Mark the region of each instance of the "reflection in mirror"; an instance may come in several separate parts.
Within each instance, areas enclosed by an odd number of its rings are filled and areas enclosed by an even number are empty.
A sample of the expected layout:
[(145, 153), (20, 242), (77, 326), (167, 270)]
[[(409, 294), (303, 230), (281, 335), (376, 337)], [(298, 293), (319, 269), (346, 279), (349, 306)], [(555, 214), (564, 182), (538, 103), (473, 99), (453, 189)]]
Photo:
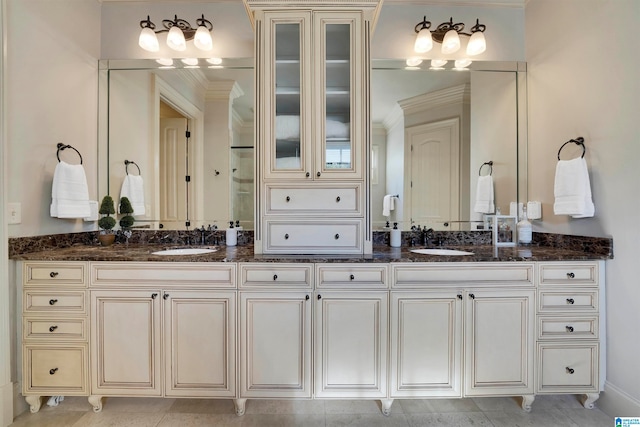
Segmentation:
[[(373, 63), (371, 96), (373, 130), (372, 145), (372, 220), (375, 230), (397, 222), (402, 230), (418, 225), (437, 230), (476, 230), (483, 221), (483, 214), (474, 211), (478, 176), (490, 173), (486, 167), (480, 172), (480, 166), (486, 162), (493, 161), (494, 205), (508, 214), (511, 202), (526, 200), (518, 175), (519, 148), (526, 144), (526, 133), (524, 85), (525, 74), (516, 63), (479, 63), (467, 70), (431, 70), (427, 67), (407, 69), (403, 62), (378, 60)], [(383, 215), (383, 200), (385, 195), (400, 195), (388, 217)]]
[(106, 141), (101, 152), (108, 151), (108, 160), (104, 161), (108, 186), (101, 185), (101, 189), (118, 199), (126, 173), (124, 160), (134, 161), (140, 168), (143, 186), (140, 191), (146, 208), (144, 215), (136, 216), (135, 226), (152, 228), (179, 229), (214, 226), (226, 228), (229, 221), (239, 222), (244, 229), (253, 228), (253, 78), (251, 60), (236, 60), (215, 68), (161, 68), (153, 61), (110, 61), (101, 72), (101, 141)]

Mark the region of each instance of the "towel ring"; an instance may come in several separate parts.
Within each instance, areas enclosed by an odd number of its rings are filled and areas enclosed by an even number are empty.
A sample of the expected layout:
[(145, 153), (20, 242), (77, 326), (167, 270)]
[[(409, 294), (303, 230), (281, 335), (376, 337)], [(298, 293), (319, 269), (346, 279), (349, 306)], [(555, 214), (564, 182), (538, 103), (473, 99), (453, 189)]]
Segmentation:
[(126, 174), (128, 175), (128, 165), (132, 164), (135, 165), (138, 170), (138, 173), (140, 176), (141, 172), (139, 167), (134, 161), (124, 160)]
[(73, 149), (77, 153), (80, 158), (80, 164), (83, 164), (83, 160), (81, 155), (79, 151), (75, 148), (70, 145), (65, 145), (61, 143), (58, 143), (57, 146), (57, 151), (56, 155), (59, 163), (61, 161), (59, 156), (59, 152), (67, 148), (69, 148)]
[(482, 164), (479, 169), (479, 176), (483, 176), (481, 174), (482, 168), (486, 165), (488, 165), (490, 169), (489, 172), (489, 176), (493, 175), (492, 174), (492, 169), (493, 161), (489, 161)]
[(584, 139), (583, 137), (579, 137), (575, 139), (571, 139), (563, 144), (560, 148), (557, 157), (559, 162), (560, 160), (560, 153), (565, 146), (570, 143), (574, 143), (581, 146), (583, 151), (581, 156), (583, 159), (586, 151), (586, 148), (584, 144)]

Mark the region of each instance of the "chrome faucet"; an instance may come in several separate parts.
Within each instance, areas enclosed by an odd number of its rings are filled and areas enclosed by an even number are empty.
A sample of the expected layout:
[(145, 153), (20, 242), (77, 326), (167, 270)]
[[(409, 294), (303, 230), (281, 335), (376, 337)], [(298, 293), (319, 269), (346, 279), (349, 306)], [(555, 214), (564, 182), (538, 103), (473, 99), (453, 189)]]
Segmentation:
[(204, 225), (201, 225), (203, 226), (199, 229), (197, 229), (200, 233), (200, 245), (206, 245), (206, 234), (205, 236), (206, 230)]

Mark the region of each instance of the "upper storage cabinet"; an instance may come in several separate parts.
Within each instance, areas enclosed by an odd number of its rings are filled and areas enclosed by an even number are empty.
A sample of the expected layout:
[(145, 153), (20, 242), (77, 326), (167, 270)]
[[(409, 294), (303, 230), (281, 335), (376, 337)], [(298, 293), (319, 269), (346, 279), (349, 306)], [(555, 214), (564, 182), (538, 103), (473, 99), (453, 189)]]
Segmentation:
[(264, 150), (262, 154), (264, 179), (302, 179), (308, 181), (328, 179), (362, 179), (364, 167), (364, 135), (367, 128), (363, 96), (368, 83), (364, 75), (366, 60), (364, 53), (364, 12), (351, 10), (280, 10), (256, 11), (257, 51), (257, 92), (262, 100), (258, 105), (258, 143)]

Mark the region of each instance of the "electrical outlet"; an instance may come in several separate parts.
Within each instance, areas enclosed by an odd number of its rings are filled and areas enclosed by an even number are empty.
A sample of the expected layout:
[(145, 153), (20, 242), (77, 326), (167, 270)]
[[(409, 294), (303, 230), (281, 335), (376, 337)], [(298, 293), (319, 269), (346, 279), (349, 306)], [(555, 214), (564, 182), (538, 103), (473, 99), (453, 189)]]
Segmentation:
[(21, 222), (21, 203), (9, 203), (7, 204), (8, 214), (8, 224), (20, 224)]

